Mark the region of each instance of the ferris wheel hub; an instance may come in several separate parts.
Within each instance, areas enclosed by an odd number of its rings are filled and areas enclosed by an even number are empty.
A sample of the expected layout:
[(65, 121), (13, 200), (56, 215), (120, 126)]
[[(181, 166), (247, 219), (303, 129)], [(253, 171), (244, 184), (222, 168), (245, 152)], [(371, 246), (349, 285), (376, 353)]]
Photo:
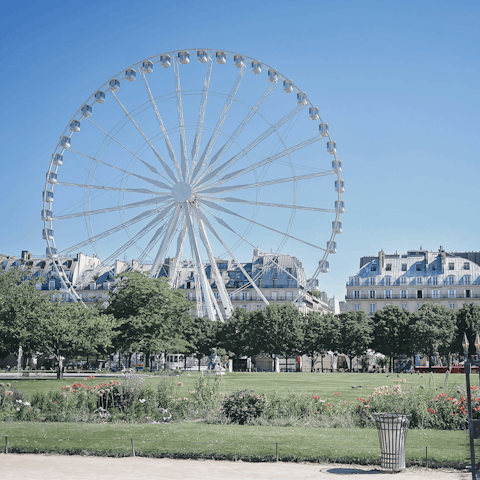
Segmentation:
[(172, 187), (171, 194), (173, 199), (179, 203), (182, 203), (187, 201), (191, 198), (192, 194), (192, 188), (188, 183), (184, 182), (179, 182)]

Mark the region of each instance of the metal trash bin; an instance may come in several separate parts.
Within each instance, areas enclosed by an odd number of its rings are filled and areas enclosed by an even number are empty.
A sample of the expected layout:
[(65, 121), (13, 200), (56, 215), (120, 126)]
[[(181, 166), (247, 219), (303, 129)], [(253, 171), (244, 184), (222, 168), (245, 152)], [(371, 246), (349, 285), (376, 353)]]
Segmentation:
[(374, 414), (380, 443), (381, 455), (381, 467), (389, 470), (398, 472), (406, 468), (405, 461), (405, 445), (409, 423), (410, 423), (411, 414), (382, 413)]

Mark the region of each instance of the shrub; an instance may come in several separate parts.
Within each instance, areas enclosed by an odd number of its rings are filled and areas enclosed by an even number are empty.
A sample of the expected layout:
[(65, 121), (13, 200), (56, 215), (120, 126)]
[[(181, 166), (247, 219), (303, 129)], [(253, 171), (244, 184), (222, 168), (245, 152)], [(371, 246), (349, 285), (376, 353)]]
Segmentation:
[(223, 402), (222, 409), (226, 417), (230, 419), (230, 421), (242, 425), (253, 419), (260, 417), (266, 410), (268, 406), (267, 398), (266, 394), (257, 394), (252, 390), (238, 390), (238, 391), (226, 397)]

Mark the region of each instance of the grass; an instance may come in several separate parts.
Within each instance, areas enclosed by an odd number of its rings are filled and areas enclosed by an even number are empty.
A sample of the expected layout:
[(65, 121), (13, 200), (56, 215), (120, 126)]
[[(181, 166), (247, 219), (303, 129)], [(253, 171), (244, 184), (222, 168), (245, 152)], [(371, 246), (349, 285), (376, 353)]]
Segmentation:
[[(239, 389), (251, 389), (258, 393), (266, 393), (269, 398), (275, 393), (282, 396), (287, 395), (289, 392), (315, 394), (326, 400), (333, 399), (334, 392), (340, 392), (343, 400), (350, 401), (355, 401), (357, 397), (365, 398), (372, 394), (375, 387), (384, 385), (393, 386), (395, 380), (407, 379), (405, 386), (423, 386), (427, 389), (431, 389), (433, 393), (442, 393), (445, 379), (445, 374), (426, 374), (422, 375), (398, 374), (340, 373), (228, 373), (222, 377), (222, 392), (227, 394)], [(16, 380), (4, 380), (25, 394), (30, 395), (35, 391), (47, 391), (53, 389), (79, 381), (87, 385), (93, 385), (110, 380), (99, 376), (93, 380), (83, 381), (85, 377), (66, 378), (61, 380), (42, 378), (36, 379), (24, 378)], [(188, 396), (187, 392), (194, 389), (195, 381), (199, 374), (195, 372), (178, 377), (174, 377), (173, 381), (182, 381), (184, 394)], [(446, 392), (454, 391), (466, 381), (464, 375), (452, 373), (449, 377)], [(155, 387), (161, 379), (157, 376), (145, 375), (145, 384)], [(476, 385), (478, 381), (474, 375), (472, 385)]]
[[(279, 461), (321, 461), (366, 464), (378, 463), (380, 451), (377, 432), (373, 429), (323, 429), (317, 428), (244, 426), (232, 425), (208, 425), (197, 423), (159, 424), (122, 424), (38, 423), (14, 422), (0, 425), (0, 435), (8, 437), (9, 452), (20, 453), (55, 453), (112, 456), (128, 456), (132, 454), (131, 443), (133, 437), (136, 455), (157, 457), (239, 459), (254, 461), (274, 461), (277, 443)], [(425, 464), (425, 447), (428, 447), (429, 466), (449, 465), (462, 469), (468, 462), (469, 448), (467, 431), (410, 430), (407, 437), (406, 458), (408, 464)]]

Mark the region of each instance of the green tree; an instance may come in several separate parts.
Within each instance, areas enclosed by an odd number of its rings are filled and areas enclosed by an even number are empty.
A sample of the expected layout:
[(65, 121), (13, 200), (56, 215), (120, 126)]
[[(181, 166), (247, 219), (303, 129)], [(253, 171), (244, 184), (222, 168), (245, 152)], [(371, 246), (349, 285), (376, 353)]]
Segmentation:
[(196, 357), (198, 361), (198, 369), (200, 372), (200, 362), (203, 357), (210, 355), (211, 349), (215, 347), (217, 343), (217, 333), (223, 324), (220, 322), (213, 321), (206, 317), (191, 317), (185, 326), (184, 333), (187, 344), (185, 350), (185, 369), (186, 367), (186, 357), (192, 355)]
[(250, 356), (255, 354), (257, 341), (255, 335), (252, 331), (252, 327), (255, 323), (254, 312), (247, 313), (244, 308), (236, 308), (231, 316), (225, 323), (219, 324), (216, 333), (216, 342), (219, 347), (225, 349), (228, 355), (234, 358), (238, 358), (244, 356)]
[(365, 354), (371, 343), (373, 330), (373, 321), (362, 311), (355, 312), (349, 311), (338, 315), (340, 331), (337, 352), (347, 355), (350, 361), (350, 371), (353, 371), (353, 358), (358, 357)]
[(182, 352), (187, 348), (188, 343), (183, 333), (185, 327), (190, 321), (189, 311), (191, 304), (186, 300), (181, 291), (172, 289), (169, 285), (167, 278), (150, 278), (138, 272), (130, 272), (122, 275), (122, 278), (115, 290), (110, 295), (106, 313), (112, 314), (118, 321), (115, 331), (115, 346), (122, 352), (130, 354), (134, 352), (143, 352), (146, 357), (146, 366), (149, 366), (150, 356), (155, 353)]
[(410, 325), (411, 347), (415, 352), (422, 353), (428, 356), (430, 368), (431, 368), (431, 357), (438, 354), (442, 355), (448, 354), (457, 330), (455, 311), (445, 306), (437, 305), (430, 303), (426, 303), (418, 310), (410, 315)]
[(371, 344), (371, 348), (389, 357), (390, 361), (389, 371), (393, 371), (392, 366), (395, 357), (401, 353), (408, 354), (410, 337), (409, 332), (409, 312), (405, 309), (400, 310), (397, 306), (391, 305), (385, 307), (381, 310), (377, 310), (373, 318), (374, 323), (372, 340)]
[(465, 303), (462, 308), (456, 311), (456, 320), (457, 328), (455, 336), (451, 346), (451, 351), (461, 355), (463, 355), (463, 349), (462, 345), (464, 333), (466, 334), (469, 341), (469, 354), (472, 355), (476, 354), (476, 350), (474, 345), (477, 332), (480, 332), (480, 306), (475, 304), (469, 305)]
[(287, 368), (287, 358), (299, 354), (302, 349), (305, 319), (303, 314), (293, 304), (279, 305), (267, 305), (263, 310), (259, 310), (252, 312), (252, 318), (255, 322), (250, 331), (254, 334), (256, 340), (255, 347), (255, 353), (265, 353), (270, 355), (277, 354), (285, 357), (286, 366)]
[(45, 313), (51, 303), (49, 296), (37, 291), (31, 281), (25, 279), (26, 272), (15, 269), (14, 270), (0, 274), (0, 350), (2, 357), (8, 354), (18, 351), (19, 346), (22, 346), (26, 354), (31, 353), (26, 350), (30, 332), (31, 325), (39, 322), (45, 315)]
[(338, 324), (338, 320), (330, 313), (323, 315), (319, 312), (311, 311), (305, 317), (305, 321), (303, 324), (303, 334), (302, 353), (310, 357), (311, 361), (311, 371), (314, 371), (314, 365), (320, 356), (322, 357), (322, 372), (323, 370), (323, 357), (328, 350), (334, 349), (338, 341), (338, 335), (339, 331)]
[(57, 378), (63, 378), (64, 365), (63, 361), (84, 352), (91, 353), (106, 352), (111, 344), (115, 319), (110, 315), (103, 314), (92, 308), (85, 308), (81, 303), (50, 303), (49, 307), (39, 322), (31, 322), (29, 326), (30, 333), (27, 346), (32, 351), (41, 352), (54, 357), (57, 365)]

